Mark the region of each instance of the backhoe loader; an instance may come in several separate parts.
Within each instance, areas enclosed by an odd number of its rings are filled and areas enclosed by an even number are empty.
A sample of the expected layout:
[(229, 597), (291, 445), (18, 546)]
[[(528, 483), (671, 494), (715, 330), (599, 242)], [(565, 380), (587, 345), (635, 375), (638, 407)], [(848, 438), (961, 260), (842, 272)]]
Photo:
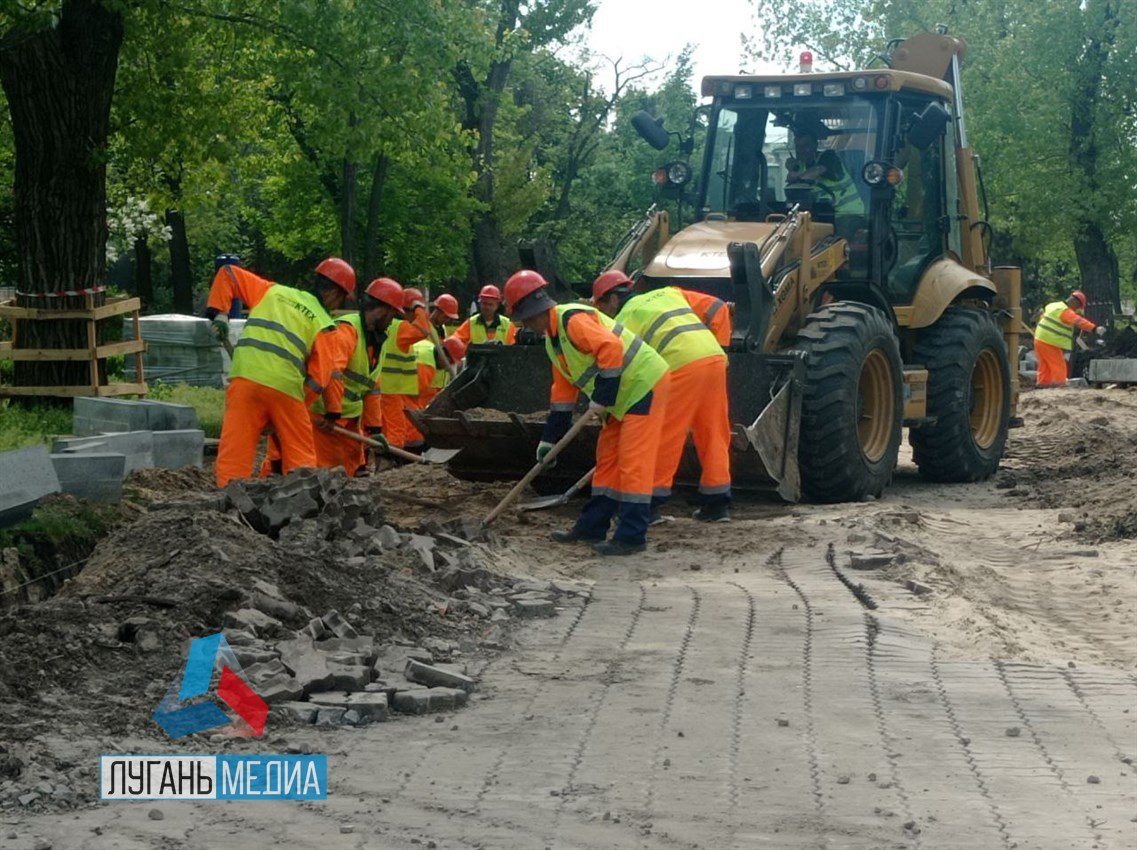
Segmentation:
[[(694, 223), (671, 234), (668, 214), (653, 208), (623, 239), (610, 266), (630, 272), (642, 291), (672, 285), (713, 294), (734, 305), (735, 333), (728, 353), (735, 489), (775, 491), (782, 499), (833, 502), (879, 497), (892, 478), (905, 426), (922, 476), (947, 483), (989, 478), (999, 465), (1018, 400), (1017, 371), (1009, 365), (1021, 324), (1019, 268), (992, 267), (987, 253), (992, 231), (980, 209), (978, 159), (969, 145), (959, 78), (965, 43), (943, 32), (927, 32), (889, 43), (886, 68), (859, 71), (703, 78), (701, 93), (711, 101), (700, 109), (706, 134), (699, 180), (691, 183), (694, 134), (672, 134), (645, 112), (632, 122), (649, 144), (664, 151), (678, 135), (680, 157), (655, 172), (664, 196), (694, 202)], [(542, 347), (471, 347), (465, 372), (414, 418), (433, 446), (464, 449), (449, 467), (454, 475), (474, 479), (517, 478), (530, 466), (548, 399), (550, 367)], [(571, 483), (593, 464), (595, 429), (565, 453), (543, 482), (549, 490)], [(692, 451), (680, 469), (680, 483), (698, 480)]]

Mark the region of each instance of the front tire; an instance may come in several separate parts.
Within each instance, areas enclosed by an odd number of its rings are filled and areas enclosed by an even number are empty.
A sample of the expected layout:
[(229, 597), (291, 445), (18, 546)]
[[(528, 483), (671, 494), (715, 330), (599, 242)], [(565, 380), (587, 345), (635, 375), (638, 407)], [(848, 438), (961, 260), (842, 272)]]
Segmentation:
[(869, 496), (879, 497), (887, 485), (897, 462), (903, 413), (902, 366), (897, 339), (889, 319), (878, 309), (857, 303), (843, 302), (828, 305), (808, 316), (794, 347), (803, 353), (806, 367), (799, 446), (799, 458), (803, 492), (811, 499), (822, 502), (860, 501)]
[(1011, 383), (1005, 341), (992, 315), (979, 309), (949, 308), (936, 323), (920, 332), (914, 350), (915, 359), (928, 369), (927, 414), (931, 422), (912, 429), (910, 438), (915, 461), (922, 476), (936, 482), (973, 482), (988, 478), (997, 470), (1005, 449), (1011, 411)]

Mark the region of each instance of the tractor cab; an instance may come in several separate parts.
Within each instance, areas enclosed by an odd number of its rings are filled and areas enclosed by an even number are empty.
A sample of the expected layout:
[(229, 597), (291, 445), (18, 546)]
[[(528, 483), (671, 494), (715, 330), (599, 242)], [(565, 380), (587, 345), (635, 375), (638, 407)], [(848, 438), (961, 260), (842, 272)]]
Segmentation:
[(889, 70), (767, 77), (711, 77), (704, 80), (703, 92), (713, 97), (701, 176), (694, 197), (699, 221), (709, 222), (763, 222), (783, 216), (793, 207), (810, 212), (819, 239), (827, 232), (847, 242), (845, 265), (838, 271), (837, 280), (877, 284), (890, 304), (910, 304), (923, 272), (936, 260), (949, 252), (958, 258), (962, 252), (957, 206), (955, 144), (950, 135), (952, 89), (944, 82), (908, 72)]

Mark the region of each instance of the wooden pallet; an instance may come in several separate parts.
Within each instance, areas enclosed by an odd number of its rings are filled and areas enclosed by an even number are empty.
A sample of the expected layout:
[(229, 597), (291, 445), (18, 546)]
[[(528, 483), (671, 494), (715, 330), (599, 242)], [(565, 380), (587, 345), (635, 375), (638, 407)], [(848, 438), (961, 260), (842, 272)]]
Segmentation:
[[(13, 341), (0, 341), (0, 361), (57, 361), (90, 362), (90, 383), (70, 386), (16, 386), (0, 385), (0, 397), (35, 397), (116, 396), (148, 393), (148, 387), (144, 379), (143, 354), (147, 344), (141, 339), (139, 316), (141, 301), (135, 297), (115, 298), (95, 307), (93, 295), (87, 295), (85, 309), (73, 308), (54, 310), (16, 306), (14, 299), (0, 303), (0, 318), (9, 320), (13, 328), (13, 336), (19, 322), (83, 320), (87, 323), (87, 348), (70, 349), (14, 348)], [(109, 357), (134, 354), (138, 382), (101, 384), (99, 378), (99, 363)], [(131, 313), (134, 339), (98, 345), (98, 322)]]

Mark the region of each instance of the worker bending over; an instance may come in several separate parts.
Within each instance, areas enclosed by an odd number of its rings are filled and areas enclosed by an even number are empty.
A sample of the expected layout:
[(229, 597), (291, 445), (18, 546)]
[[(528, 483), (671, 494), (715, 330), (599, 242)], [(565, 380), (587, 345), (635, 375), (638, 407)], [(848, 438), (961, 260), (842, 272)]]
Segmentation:
[(468, 345), (491, 343), (513, 345), (516, 340), (517, 328), (510, 319), (499, 314), (502, 298), (499, 288), (491, 284), (481, 288), (478, 299), (478, 313), (471, 316), (453, 333)]
[(1086, 296), (1081, 290), (1074, 290), (1065, 302), (1057, 301), (1047, 304), (1037, 324), (1034, 334), (1034, 347), (1038, 362), (1038, 374), (1036, 384), (1038, 388), (1064, 386), (1068, 378), (1068, 366), (1064, 353), (1072, 350), (1075, 329), (1087, 332), (1095, 332), (1100, 336), (1105, 335), (1105, 327), (1096, 325), (1082, 316), (1087, 304)]
[[(601, 312), (644, 340), (666, 361), (672, 377), (667, 417), (664, 421), (654, 479), (652, 506), (654, 519), (659, 509), (669, 498), (689, 433), (692, 434), (701, 469), (698, 493), (700, 503), (693, 516), (700, 521), (729, 521), (731, 497), (730, 445), (731, 433), (728, 404), (727, 359), (722, 343), (730, 344), (730, 317), (723, 301), (711, 296), (669, 286), (634, 295), (632, 280), (622, 271), (610, 270), (599, 275), (593, 285), (593, 302)], [(706, 325), (716, 322), (723, 336), (717, 338)]]
[[(425, 408), (433, 399), (450, 381), (450, 374), (437, 349), (432, 340), (422, 340), (414, 345), (417, 363), (419, 393), (410, 407), (417, 410)], [(448, 336), (442, 340), (442, 347), (448, 362), (459, 366), (465, 356), (467, 345), (455, 336)]]
[(339, 418), (342, 398), (331, 379), (336, 357), (335, 325), (327, 311), (340, 309), (354, 289), (355, 275), (351, 266), (339, 258), (329, 258), (317, 265), (309, 292), (273, 283), (233, 264), (223, 265), (216, 273), (211, 288), (206, 313), (220, 335), (228, 336), (228, 313), (235, 296), (251, 309), (242, 334), (234, 350), (215, 473), (218, 486), (224, 487), (231, 479), (251, 476), (260, 435), (270, 427), (280, 450), (282, 471), (317, 465), (312, 426), (307, 409), (317, 397), (324, 396), (325, 410)]
[[(581, 390), (591, 401), (589, 409), (605, 416), (596, 447), (596, 468), (592, 482), (592, 495), (571, 530), (554, 532), (557, 542), (589, 541), (600, 555), (626, 555), (645, 550), (656, 461), (667, 408), (671, 381), (666, 362), (638, 337), (589, 305), (557, 305), (547, 293), (548, 282), (536, 271), (524, 270), (516, 273), (506, 282), (506, 302), (510, 315), (527, 329), (545, 336), (546, 351), (553, 365), (550, 410), (536, 455), (540, 462), (571, 427), (572, 413)], [(611, 541), (606, 539), (613, 516), (619, 517)]]

